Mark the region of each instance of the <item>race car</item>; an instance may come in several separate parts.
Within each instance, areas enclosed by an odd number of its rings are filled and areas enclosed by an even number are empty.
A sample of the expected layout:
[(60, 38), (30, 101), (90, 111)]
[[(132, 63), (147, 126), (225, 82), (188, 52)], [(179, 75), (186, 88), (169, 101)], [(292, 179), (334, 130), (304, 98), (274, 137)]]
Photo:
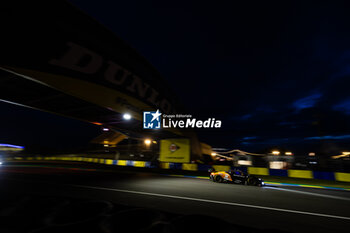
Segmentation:
[(262, 179), (252, 175), (247, 174), (238, 169), (231, 170), (227, 171), (216, 171), (213, 169), (209, 169), (210, 174), (210, 178), (213, 182), (224, 183), (230, 183), (247, 185), (258, 186), (260, 187), (264, 185), (264, 181)]

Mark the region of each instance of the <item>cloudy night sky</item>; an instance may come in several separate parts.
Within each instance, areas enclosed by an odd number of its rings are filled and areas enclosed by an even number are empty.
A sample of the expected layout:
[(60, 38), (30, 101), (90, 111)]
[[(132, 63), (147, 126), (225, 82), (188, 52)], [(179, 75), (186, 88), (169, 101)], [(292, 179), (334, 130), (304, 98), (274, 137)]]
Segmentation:
[[(168, 82), (188, 111), (198, 118), (203, 119), (210, 117), (222, 120), (223, 129), (203, 130), (198, 131), (201, 140), (213, 146), (231, 149), (237, 148), (254, 152), (276, 147), (284, 148), (301, 153), (312, 151), (334, 154), (345, 149), (350, 149), (350, 24), (349, 3), (340, 1), (334, 2), (288, 1), (268, 2), (264, 1), (248, 2), (217, 1), (207, 5), (202, 2), (182, 2), (118, 1), (93, 1), (71, 0), (70, 2), (100, 22), (133, 47), (156, 67)], [(90, 125), (52, 115), (1, 103), (2, 120), (1, 126), (5, 135), (0, 141), (29, 144), (34, 143), (33, 135), (40, 139), (40, 143), (53, 147), (62, 144), (84, 143), (98, 134), (99, 130)], [(20, 141), (14, 141), (15, 135), (25, 135)], [(31, 121), (31, 126), (19, 123)], [(46, 127), (36, 127), (42, 124)], [(80, 137), (82, 131), (84, 136)]]

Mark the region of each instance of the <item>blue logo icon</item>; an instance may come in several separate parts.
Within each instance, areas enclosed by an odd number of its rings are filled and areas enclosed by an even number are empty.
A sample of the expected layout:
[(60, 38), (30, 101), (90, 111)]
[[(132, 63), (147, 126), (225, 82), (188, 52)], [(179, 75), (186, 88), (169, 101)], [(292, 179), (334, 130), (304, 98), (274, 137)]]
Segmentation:
[(161, 127), (161, 114), (158, 109), (156, 112), (143, 112), (143, 128), (146, 129), (160, 129)]

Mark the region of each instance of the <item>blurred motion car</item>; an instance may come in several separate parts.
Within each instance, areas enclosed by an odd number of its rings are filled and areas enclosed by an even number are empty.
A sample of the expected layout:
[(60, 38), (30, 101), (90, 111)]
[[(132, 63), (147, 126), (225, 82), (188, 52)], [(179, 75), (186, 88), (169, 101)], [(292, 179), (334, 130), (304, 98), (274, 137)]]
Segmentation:
[(239, 184), (257, 186), (261, 187), (261, 186), (265, 185), (263, 179), (257, 177), (252, 175), (250, 175), (238, 169), (235, 169), (227, 171), (215, 171), (215, 169), (209, 169), (210, 175), (210, 180), (214, 182), (223, 183), (228, 183)]

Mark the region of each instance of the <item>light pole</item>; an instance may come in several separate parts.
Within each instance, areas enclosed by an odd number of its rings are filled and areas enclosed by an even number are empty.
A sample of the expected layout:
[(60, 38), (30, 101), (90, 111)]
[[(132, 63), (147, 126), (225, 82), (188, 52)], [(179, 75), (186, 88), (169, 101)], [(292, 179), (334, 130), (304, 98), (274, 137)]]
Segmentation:
[(130, 120), (132, 118), (130, 114), (128, 113), (124, 113), (123, 115), (123, 119), (128, 120)]
[(275, 150), (271, 152), (273, 153), (271, 154), (278, 156), (276, 155), (280, 155), (280, 151)]

